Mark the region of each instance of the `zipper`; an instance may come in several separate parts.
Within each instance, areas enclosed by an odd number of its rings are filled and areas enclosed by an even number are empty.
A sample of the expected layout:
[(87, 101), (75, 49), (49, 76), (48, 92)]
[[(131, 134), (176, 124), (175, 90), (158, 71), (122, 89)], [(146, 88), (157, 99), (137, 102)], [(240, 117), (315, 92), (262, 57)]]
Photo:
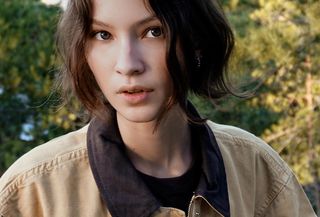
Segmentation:
[(200, 198), (205, 201), (210, 208), (222, 217), (224, 217), (224, 215), (223, 215), (210, 204), (204, 197), (200, 195), (196, 195), (195, 192), (194, 192), (190, 202), (189, 204), (188, 211), (188, 217), (191, 217), (198, 216), (200, 217), (200, 215), (201, 214), (196, 212), (194, 216), (194, 214), (191, 214), (191, 209), (192, 203), (195, 199)]
[(191, 210), (191, 206), (193, 201), (195, 198), (196, 196), (194, 191), (193, 194), (193, 195), (190, 201), (188, 208), (188, 217), (190, 217)]
[(224, 215), (222, 214), (211, 205), (203, 196), (199, 195), (200, 196), (196, 196), (202, 198), (210, 207), (211, 208), (222, 217), (224, 217)]

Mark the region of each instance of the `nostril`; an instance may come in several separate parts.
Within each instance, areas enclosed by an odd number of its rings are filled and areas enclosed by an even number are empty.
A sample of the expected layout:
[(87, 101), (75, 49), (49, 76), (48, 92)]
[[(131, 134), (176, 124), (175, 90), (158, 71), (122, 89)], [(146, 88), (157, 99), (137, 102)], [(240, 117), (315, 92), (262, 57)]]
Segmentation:
[(126, 50), (119, 51), (118, 56), (116, 61), (115, 69), (119, 74), (126, 75), (138, 75), (142, 73), (143, 73), (145, 68), (143, 59), (141, 55), (139, 54), (140, 52), (136, 50), (124, 49)]

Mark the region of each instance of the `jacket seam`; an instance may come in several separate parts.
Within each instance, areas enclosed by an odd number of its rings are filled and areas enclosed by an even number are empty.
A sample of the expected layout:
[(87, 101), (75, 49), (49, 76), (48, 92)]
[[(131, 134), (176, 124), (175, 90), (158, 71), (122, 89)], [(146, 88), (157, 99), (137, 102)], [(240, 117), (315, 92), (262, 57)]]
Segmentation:
[(268, 202), (264, 202), (266, 203), (259, 209), (258, 210), (257, 217), (261, 216), (261, 217), (265, 216), (268, 206), (269, 207), (273, 204), (275, 200), (285, 188), (293, 176), (293, 174), (291, 174), (286, 181), (277, 192), (276, 191), (274, 195)]
[(10, 184), (0, 193), (4, 198), (0, 200), (1, 207), (5, 205), (8, 201), (10, 197), (20, 189), (29, 185), (26, 185), (25, 181), (31, 178), (44, 175), (50, 173), (57, 168), (60, 167), (69, 162), (79, 160), (86, 158), (88, 158), (86, 148), (81, 148), (68, 152), (61, 155), (55, 156), (52, 160), (48, 161), (44, 161), (27, 170), (20, 173), (10, 181), (9, 180)]
[[(275, 179), (271, 188), (271, 191), (266, 195), (266, 199), (259, 209), (258, 207), (257, 209), (257, 217), (261, 216), (265, 211), (266, 208), (270, 206), (275, 199), (285, 187), (292, 176), (292, 173), (290, 173), (288, 167), (286, 167), (274, 159), (267, 150), (259, 148), (253, 144), (256, 143), (252, 140), (244, 139), (240, 137), (234, 137), (233, 135), (233, 137), (235, 144), (239, 143), (239, 142), (246, 145), (252, 147), (256, 152), (257, 150), (258, 154), (266, 160), (273, 170), (270, 170), (275, 177), (280, 177), (282, 178)], [(275, 182), (277, 182), (281, 183), (280, 185), (276, 185)]]
[(246, 146), (248, 146), (250, 147), (264, 158), (267, 162), (271, 164), (272, 168), (276, 170), (277, 172), (282, 174), (284, 173), (288, 176), (291, 174), (286, 166), (281, 164), (281, 163), (276, 161), (270, 154), (266, 149), (258, 147), (255, 145), (253, 144), (262, 143), (258, 140), (254, 141), (254, 140), (232, 135), (232, 134), (225, 133), (220, 131), (219, 133), (222, 133), (226, 135), (223, 135), (216, 135), (219, 139), (228, 141), (227, 135), (231, 137), (236, 145), (240, 143)]
[(235, 144), (239, 144), (239, 140), (241, 144), (249, 145), (249, 144), (246, 143), (250, 143), (250, 145), (256, 149), (257, 149), (255, 145), (251, 145), (254, 143), (254, 144), (257, 143), (258, 140), (249, 139), (244, 137), (238, 136), (228, 133), (227, 132), (213, 129), (214, 130), (212, 130), (215, 136), (220, 138), (220, 139), (229, 141), (230, 138), (227, 137), (231, 137)]
[(245, 138), (240, 136), (236, 136), (223, 131), (216, 131), (218, 135), (216, 137), (224, 141), (232, 139), (234, 141), (233, 145), (238, 145), (243, 144), (241, 145), (249, 146), (268, 162), (272, 169), (273, 168), (272, 172), (275, 177), (283, 177), (281, 178), (275, 179), (273, 183), (277, 182), (281, 183), (278, 185), (273, 184), (272, 188), (265, 201), (262, 205), (258, 208), (256, 213), (257, 217), (264, 216), (262, 215), (266, 212), (266, 208), (270, 206), (277, 197), (283, 190), (293, 176), (291, 172), (290, 173), (290, 168), (286, 166), (280, 162), (276, 161), (272, 155), (263, 147), (261, 148), (253, 144), (261, 143), (262, 141), (250, 139)]

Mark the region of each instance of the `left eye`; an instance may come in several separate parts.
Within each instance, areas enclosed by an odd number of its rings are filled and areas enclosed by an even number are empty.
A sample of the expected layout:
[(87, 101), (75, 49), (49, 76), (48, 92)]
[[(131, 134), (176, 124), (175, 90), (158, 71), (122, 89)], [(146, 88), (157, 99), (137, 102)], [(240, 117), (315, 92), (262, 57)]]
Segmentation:
[(162, 37), (163, 35), (163, 31), (161, 27), (152, 27), (154, 28), (150, 28), (147, 32), (145, 36), (147, 37), (154, 38)]
[(94, 35), (96, 39), (103, 41), (101, 40), (107, 40), (111, 39), (111, 34), (109, 32), (105, 31), (101, 31), (96, 33), (94, 34), (96, 35)]

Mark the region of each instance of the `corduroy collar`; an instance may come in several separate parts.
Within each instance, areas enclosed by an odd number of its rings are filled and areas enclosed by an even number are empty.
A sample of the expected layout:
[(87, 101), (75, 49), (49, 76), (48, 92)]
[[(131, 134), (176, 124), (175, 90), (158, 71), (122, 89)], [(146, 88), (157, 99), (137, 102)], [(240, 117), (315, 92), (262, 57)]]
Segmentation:
[[(90, 166), (100, 193), (110, 212), (113, 217), (148, 217), (155, 211), (160, 208), (160, 204), (147, 187), (139, 176), (130, 160), (125, 153), (125, 146), (120, 135), (115, 115), (113, 115), (110, 121), (107, 123), (95, 117), (91, 122), (88, 130), (87, 143)], [(215, 138), (210, 128), (206, 124), (202, 125), (190, 125), (192, 134), (199, 143), (194, 145), (201, 149), (202, 157), (202, 168), (203, 174), (201, 178), (200, 183), (195, 193), (203, 196), (214, 207), (222, 214), (226, 217), (230, 217), (227, 183), (223, 161), (220, 151)], [(191, 104), (188, 109), (195, 115), (199, 116), (197, 112)]]

